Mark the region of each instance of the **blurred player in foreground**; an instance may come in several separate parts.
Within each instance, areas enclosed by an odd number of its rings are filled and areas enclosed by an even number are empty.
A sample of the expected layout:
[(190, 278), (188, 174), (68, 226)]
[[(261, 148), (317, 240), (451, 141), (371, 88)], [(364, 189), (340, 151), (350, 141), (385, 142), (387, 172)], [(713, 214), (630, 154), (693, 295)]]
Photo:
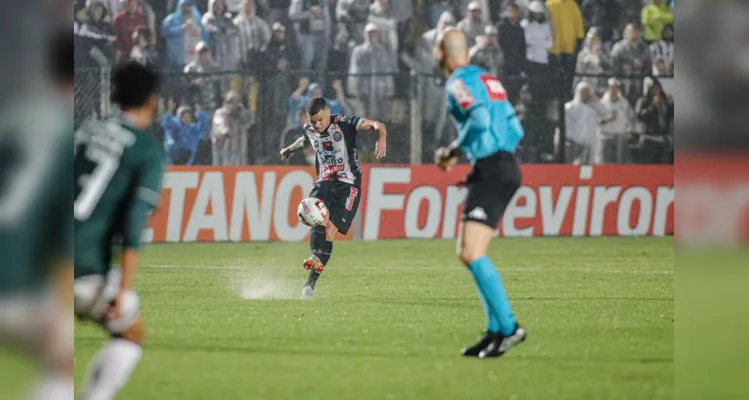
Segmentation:
[(465, 181), (469, 190), (463, 209), (462, 224), (458, 241), (459, 257), (473, 275), (487, 318), (487, 330), (478, 343), (461, 351), (464, 356), (484, 358), (501, 356), (507, 350), (525, 339), (525, 330), (517, 324), (497, 270), (485, 253), (502, 215), (521, 183), (521, 171), (514, 155), (516, 148), (524, 133), (504, 88), (498, 79), (490, 75), (482, 68), (468, 64), (469, 49), (465, 35), (458, 29), (446, 30), (438, 41), (435, 56), (443, 73), (448, 77), (446, 84), (448, 113), (454, 120), (458, 129), (458, 137), (451, 145), (436, 150), (435, 161), (442, 170), (448, 170), (456, 163), (461, 150), (474, 166)]
[[(32, 356), (43, 373), (32, 399), (45, 400), (72, 400), (74, 391), (73, 378), (73, 320), (71, 315), (73, 264), (71, 199), (72, 195), (72, 157), (69, 150), (73, 143), (73, 126), (72, 119), (74, 75), (73, 66), (73, 39), (67, 31), (53, 40), (51, 53), (52, 81), (41, 79), (35, 65), (28, 65), (29, 74), (15, 77), (23, 88), (13, 94), (13, 101), (4, 104), (0, 116), (0, 256), (0, 344)], [(0, 387), (0, 398), (6, 398), (6, 390), (15, 382), (4, 382)]]
[(289, 146), (280, 151), (282, 159), (286, 159), (294, 152), (303, 148), (306, 141), (311, 143), (316, 153), (316, 162), (318, 178), (309, 196), (323, 201), (329, 211), (329, 216), (323, 225), (312, 228), (310, 235), (310, 258), (303, 262), (304, 269), (310, 270), (309, 278), (303, 289), (302, 299), (312, 299), (317, 280), (331, 256), (334, 238), (338, 232), (347, 234), (358, 209), (361, 193), (361, 170), (357, 154), (356, 143), (358, 130), (373, 130), (378, 132), (379, 136), (376, 146), (376, 158), (381, 159), (386, 156), (386, 146), (387, 130), (383, 123), (353, 116), (331, 115), (331, 111), (324, 98), (310, 98), (305, 107), (310, 122), (303, 126), (304, 135)]
[[(75, 273), (74, 290), (76, 315), (100, 324), (110, 335), (110, 339), (95, 356), (80, 395), (83, 400), (111, 400), (125, 384), (142, 356), (143, 323), (139, 315), (139, 296), (132, 290), (142, 232), (150, 213), (159, 202), (163, 167), (162, 147), (148, 133), (158, 108), (157, 89), (159, 85), (156, 73), (137, 63), (131, 62), (117, 66), (113, 76), (114, 91), (113, 98), (123, 112), (119, 116), (103, 121), (92, 121), (75, 133), (75, 229)], [(113, 248), (121, 244), (123, 250), (120, 269), (111, 269)]]

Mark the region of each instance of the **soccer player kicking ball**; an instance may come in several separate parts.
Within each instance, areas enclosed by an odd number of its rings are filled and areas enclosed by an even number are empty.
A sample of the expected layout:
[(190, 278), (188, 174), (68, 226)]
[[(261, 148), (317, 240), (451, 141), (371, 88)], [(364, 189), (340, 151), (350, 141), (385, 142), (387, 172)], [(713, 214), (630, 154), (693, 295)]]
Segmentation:
[(469, 191), (463, 208), (462, 225), (458, 241), (458, 251), (461, 261), (467, 266), (473, 277), (487, 317), (487, 330), (478, 343), (461, 351), (464, 356), (484, 358), (499, 357), (507, 350), (525, 339), (525, 330), (518, 325), (512, 311), (499, 274), (485, 253), (502, 215), (521, 183), (521, 171), (514, 155), (516, 147), (524, 134), (518, 119), (501, 83), (483, 69), (468, 64), (469, 49), (465, 35), (459, 29), (451, 29), (444, 32), (435, 49), (435, 58), (446, 77), (447, 107), (458, 128), (458, 137), (451, 145), (436, 150), (435, 161), (442, 170), (449, 170), (456, 162), (460, 151), (464, 152), (474, 166), (465, 181)]
[(304, 135), (280, 152), (282, 159), (286, 159), (294, 152), (303, 148), (305, 142), (311, 142), (316, 154), (317, 179), (309, 196), (322, 200), (330, 213), (324, 224), (312, 228), (310, 235), (310, 256), (303, 264), (304, 268), (310, 271), (308, 280), (303, 289), (302, 299), (312, 299), (318, 278), (331, 257), (333, 242), (338, 232), (347, 234), (358, 209), (361, 192), (361, 170), (357, 156), (356, 143), (358, 130), (373, 130), (378, 132), (379, 137), (376, 143), (376, 158), (381, 159), (386, 156), (387, 142), (387, 130), (383, 123), (353, 116), (331, 115), (331, 111), (324, 98), (311, 98), (305, 106), (309, 121), (304, 127)]
[[(150, 213), (159, 202), (163, 167), (163, 156), (161, 148), (148, 132), (158, 108), (157, 89), (159, 85), (156, 73), (137, 63), (132, 62), (119, 65), (113, 75), (114, 90), (113, 99), (122, 109), (121, 115), (105, 121), (89, 123), (76, 132), (74, 170), (75, 177), (74, 230), (74, 290), (76, 315), (100, 324), (110, 335), (109, 341), (96, 354), (79, 398), (83, 400), (111, 400), (125, 384), (142, 356), (143, 323), (139, 315), (139, 297), (132, 289), (142, 231)], [(112, 253), (120, 240), (123, 250), (120, 269), (111, 269)]]

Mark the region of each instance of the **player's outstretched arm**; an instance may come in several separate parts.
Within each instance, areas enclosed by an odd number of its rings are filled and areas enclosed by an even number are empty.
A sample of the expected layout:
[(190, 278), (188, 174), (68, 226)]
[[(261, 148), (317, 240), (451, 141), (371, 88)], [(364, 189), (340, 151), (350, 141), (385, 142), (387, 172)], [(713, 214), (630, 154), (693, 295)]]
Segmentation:
[(387, 148), (387, 130), (385, 124), (380, 122), (362, 118), (358, 126), (358, 130), (373, 130), (377, 131), (379, 135), (378, 140), (376, 143), (376, 155), (377, 159), (381, 159), (386, 156)]
[(280, 153), (282, 160), (286, 160), (295, 152), (303, 148), (304, 144), (307, 140), (305, 136), (299, 138), (289, 146), (281, 150)]

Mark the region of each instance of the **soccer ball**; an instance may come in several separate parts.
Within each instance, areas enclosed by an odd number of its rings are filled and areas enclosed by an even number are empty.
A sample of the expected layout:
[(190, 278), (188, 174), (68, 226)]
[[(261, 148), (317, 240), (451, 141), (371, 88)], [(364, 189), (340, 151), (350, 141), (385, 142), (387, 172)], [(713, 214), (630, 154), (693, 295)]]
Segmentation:
[(298, 207), (297, 212), (300, 222), (310, 227), (314, 227), (322, 225), (329, 214), (329, 212), (322, 200), (315, 198), (307, 198), (302, 200)]

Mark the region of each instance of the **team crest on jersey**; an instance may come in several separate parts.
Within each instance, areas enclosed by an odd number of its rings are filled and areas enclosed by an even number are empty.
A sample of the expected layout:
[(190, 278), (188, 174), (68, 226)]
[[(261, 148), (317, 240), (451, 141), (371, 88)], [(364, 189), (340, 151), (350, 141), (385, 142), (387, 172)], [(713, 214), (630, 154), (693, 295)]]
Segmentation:
[(461, 108), (467, 109), (474, 103), (474, 99), (470, 93), (468, 89), (462, 79), (456, 79), (449, 85), (448, 89), (449, 91)]
[(341, 132), (335, 132), (333, 135), (333, 139), (336, 141), (338, 141), (342, 140), (343, 136)]

